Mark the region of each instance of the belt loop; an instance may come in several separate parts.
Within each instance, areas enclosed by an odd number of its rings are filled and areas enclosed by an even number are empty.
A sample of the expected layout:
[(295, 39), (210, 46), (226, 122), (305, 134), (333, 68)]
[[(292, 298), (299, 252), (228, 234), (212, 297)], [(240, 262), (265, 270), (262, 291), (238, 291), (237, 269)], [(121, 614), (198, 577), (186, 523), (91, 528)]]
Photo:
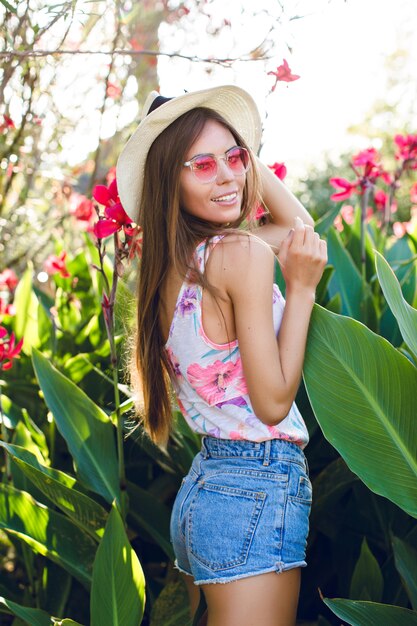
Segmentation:
[(266, 440), (264, 443), (264, 455), (263, 464), (264, 466), (268, 466), (270, 464), (271, 444), (271, 440)]
[(209, 452), (206, 443), (206, 436), (203, 436), (201, 442), (202, 446), (201, 449), (201, 453), (204, 459), (207, 459), (209, 455)]

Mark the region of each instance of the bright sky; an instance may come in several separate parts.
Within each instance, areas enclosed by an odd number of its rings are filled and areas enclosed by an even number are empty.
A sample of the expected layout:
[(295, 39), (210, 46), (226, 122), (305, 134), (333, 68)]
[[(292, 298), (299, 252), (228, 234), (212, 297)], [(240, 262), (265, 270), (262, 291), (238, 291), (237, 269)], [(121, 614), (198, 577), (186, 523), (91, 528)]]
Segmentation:
[[(261, 156), (266, 162), (283, 161), (287, 163), (290, 175), (301, 176), (308, 162), (318, 163), (325, 151), (336, 157), (345, 149), (361, 148), (360, 140), (347, 133), (347, 129), (351, 124), (360, 123), (377, 98), (389, 100), (391, 94), (387, 92), (385, 61), (388, 55), (401, 48), (405, 50), (409, 58), (406, 65), (400, 68), (404, 83), (404, 98), (413, 104), (416, 99), (417, 81), (413, 68), (417, 67), (417, 8), (415, 0), (333, 0), (329, 3), (325, 0), (311, 0), (304, 2), (293, 1), (285, 3), (305, 15), (310, 10), (310, 15), (283, 25), (281, 32), (283, 43), (278, 49), (277, 63), (268, 62), (265, 68), (262, 63), (241, 64), (233, 70), (216, 71), (209, 77), (196, 67), (187, 77), (184, 63), (182, 71), (173, 71), (172, 61), (160, 60), (161, 94), (178, 95), (183, 89), (192, 90), (226, 82), (234, 82), (251, 92), (262, 113), (268, 112)], [(279, 83), (274, 93), (265, 98), (274, 77), (266, 76), (266, 70), (275, 69), (285, 56), (294, 74), (301, 75), (300, 79), (289, 84)], [(246, 33), (241, 33), (246, 50), (254, 33), (246, 26)], [(417, 133), (417, 104), (414, 108), (414, 120), (410, 120), (408, 111), (403, 121), (413, 124)], [(200, 54), (205, 54), (204, 41), (199, 39)], [(256, 7), (267, 4), (269, 0), (257, 0)], [(231, 3), (237, 11), (242, 2)], [(284, 46), (285, 41), (291, 45), (292, 53)], [(184, 77), (180, 85), (178, 80), (179, 76)], [(244, 7), (251, 7), (246, 1)]]
[[(280, 23), (275, 33), (275, 58), (266, 62), (240, 62), (227, 69), (204, 65), (160, 57), (158, 64), (161, 93), (168, 96), (219, 84), (233, 83), (245, 88), (253, 95), (263, 116), (267, 113), (261, 158), (267, 163), (286, 162), (290, 179), (302, 176), (308, 163), (320, 163), (325, 151), (335, 158), (345, 150), (361, 148), (360, 138), (349, 135), (347, 129), (351, 124), (361, 123), (377, 98), (388, 100), (393, 96), (388, 90), (384, 64), (387, 57), (402, 47), (405, 51), (405, 60), (399, 71), (404, 109), (413, 109), (403, 113), (400, 125), (407, 124), (417, 133), (417, 77), (414, 69), (417, 65), (417, 0), (281, 0), (286, 8), (285, 15), (300, 13), (304, 18)], [(271, 18), (263, 9), (277, 15), (278, 0), (213, 0), (209, 5), (213, 27), (219, 27), (219, 36), (215, 39), (206, 36), (207, 19), (203, 17), (195, 22), (190, 16), (190, 28), (187, 34), (176, 25), (161, 27), (160, 38), (167, 52), (177, 49), (182, 52), (202, 56), (239, 56), (259, 44), (271, 24)], [(60, 72), (54, 87), (56, 101), (61, 113), (78, 128), (64, 138), (62, 152), (48, 156), (57, 166), (53, 175), (60, 175), (59, 161), (73, 165), (85, 161), (90, 151), (96, 149), (100, 120), (98, 109), (102, 98), (102, 87), (108, 59), (100, 55), (67, 59), (66, 70)], [(106, 111), (101, 127), (101, 139), (111, 139), (116, 132), (138, 118), (135, 80), (130, 80), (126, 90), (132, 99), (120, 108), (113, 107)], [(293, 72), (302, 78), (289, 84), (279, 83), (274, 93), (266, 97), (275, 79), (266, 73), (277, 68), (283, 58), (287, 59)], [(45, 130), (54, 126), (54, 115), (45, 110)], [(242, 5), (246, 14), (257, 12), (256, 20), (242, 19)], [(221, 26), (224, 18), (230, 19), (231, 28)], [(125, 69), (119, 64), (117, 71), (121, 77)], [(112, 34), (114, 23), (110, 20), (108, 26)], [(42, 145), (49, 144), (46, 132)]]

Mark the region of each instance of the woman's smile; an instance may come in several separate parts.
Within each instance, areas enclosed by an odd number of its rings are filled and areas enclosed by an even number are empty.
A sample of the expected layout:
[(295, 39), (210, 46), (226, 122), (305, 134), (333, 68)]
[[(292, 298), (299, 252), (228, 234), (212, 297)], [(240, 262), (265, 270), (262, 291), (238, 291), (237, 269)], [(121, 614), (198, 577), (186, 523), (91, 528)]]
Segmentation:
[[(212, 182), (204, 183), (197, 179), (189, 167), (184, 167), (180, 177), (180, 199), (183, 210), (201, 219), (218, 224), (226, 224), (239, 218), (241, 211), (242, 200), (246, 179), (246, 174), (239, 175), (235, 174), (224, 159), (218, 159), (216, 177)], [(194, 156), (204, 154), (223, 155), (234, 146), (236, 146), (236, 139), (230, 131), (217, 121), (208, 120), (199, 136), (186, 153), (186, 160), (191, 160)]]

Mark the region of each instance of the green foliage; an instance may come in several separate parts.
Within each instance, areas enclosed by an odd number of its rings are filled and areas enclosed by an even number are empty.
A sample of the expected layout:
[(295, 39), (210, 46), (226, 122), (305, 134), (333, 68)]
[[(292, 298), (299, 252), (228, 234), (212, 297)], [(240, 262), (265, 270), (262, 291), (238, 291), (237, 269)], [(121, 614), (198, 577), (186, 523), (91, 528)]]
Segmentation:
[(324, 599), (325, 604), (330, 607), (337, 616), (345, 620), (353, 626), (394, 626), (417, 626), (417, 613), (407, 609), (393, 606), (363, 601), (359, 601), (336, 599), (331, 600)]
[(142, 569), (139, 561), (127, 538), (123, 523), (117, 508), (113, 506), (109, 516), (103, 538), (97, 551), (93, 567), (93, 577), (91, 593), (91, 626), (137, 626), (142, 621), (145, 599), (145, 581)]

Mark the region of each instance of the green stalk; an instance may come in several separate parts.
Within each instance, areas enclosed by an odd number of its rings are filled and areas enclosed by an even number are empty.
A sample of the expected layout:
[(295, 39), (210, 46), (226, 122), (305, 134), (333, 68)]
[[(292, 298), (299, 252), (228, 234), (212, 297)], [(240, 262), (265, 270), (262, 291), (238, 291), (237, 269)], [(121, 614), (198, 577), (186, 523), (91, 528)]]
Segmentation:
[(360, 230), (361, 246), (360, 245), (361, 253), (361, 272), (364, 285), (366, 282), (366, 253), (365, 240), (366, 236), (365, 229), (365, 225), (366, 211), (367, 209), (370, 190), (370, 185), (365, 183), (364, 192), (361, 198), (361, 226)]
[[(8, 434), (6, 426), (4, 422), (4, 415), (2, 405), (2, 388), (0, 383), (0, 412), (1, 434), (1, 438), (6, 444), (9, 440)], [(5, 468), (6, 478), (8, 482), (11, 482), (12, 478), (11, 472), (10, 459), (8, 454), (6, 450), (4, 449), (5, 464)]]
[(110, 358), (113, 377), (113, 381), (116, 421), (119, 483), (121, 492), (120, 512), (124, 521), (126, 519), (127, 511), (126, 477), (125, 472), (123, 437), (123, 419), (120, 410), (120, 400), (118, 374), (118, 360), (115, 342), (115, 332), (114, 305), (116, 296), (118, 277), (118, 265), (120, 261), (118, 252), (119, 248), (119, 239), (117, 231), (114, 235), (114, 248), (115, 252), (111, 290), (105, 275), (101, 250), (99, 250), (100, 256), (101, 269), (105, 279), (105, 283), (108, 290), (106, 296), (107, 302), (103, 300), (103, 311), (106, 329), (110, 346)]

